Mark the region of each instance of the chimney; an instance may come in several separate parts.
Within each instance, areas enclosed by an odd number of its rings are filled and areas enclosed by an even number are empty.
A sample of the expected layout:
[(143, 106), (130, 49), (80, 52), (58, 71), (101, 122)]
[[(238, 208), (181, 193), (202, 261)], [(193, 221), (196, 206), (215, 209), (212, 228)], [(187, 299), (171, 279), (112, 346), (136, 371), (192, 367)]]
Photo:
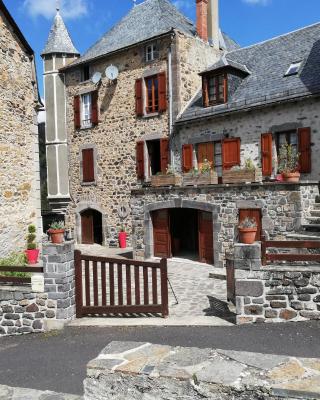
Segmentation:
[(219, 16), (219, 0), (209, 0), (208, 11), (208, 38), (210, 43), (213, 44), (215, 49), (219, 50), (220, 48), (220, 40), (219, 35), (220, 37)]
[(200, 38), (206, 42), (208, 41), (208, 0), (196, 0), (196, 21), (197, 31)]

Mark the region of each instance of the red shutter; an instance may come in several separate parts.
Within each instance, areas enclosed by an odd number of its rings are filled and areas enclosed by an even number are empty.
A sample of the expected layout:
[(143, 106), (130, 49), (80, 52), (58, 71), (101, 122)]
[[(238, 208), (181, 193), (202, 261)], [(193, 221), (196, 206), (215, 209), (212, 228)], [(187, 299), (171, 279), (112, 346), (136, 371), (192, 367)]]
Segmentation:
[(209, 105), (208, 85), (208, 80), (206, 76), (203, 76), (202, 79), (202, 89), (203, 103), (203, 107), (208, 107)]
[(135, 84), (135, 88), (136, 106), (136, 115), (139, 116), (143, 116), (143, 90), (142, 92), (143, 84), (143, 80), (141, 79), (137, 79)]
[(160, 140), (160, 147), (161, 165), (161, 171), (162, 173), (166, 173), (169, 163), (169, 140), (168, 138), (164, 138)]
[(93, 125), (97, 125), (99, 121), (98, 118), (99, 113), (98, 112), (98, 93), (97, 91), (93, 91), (91, 95), (91, 101), (92, 103), (91, 108), (92, 106), (91, 115), (91, 121)]
[(87, 182), (86, 183), (95, 181), (94, 170), (94, 151), (91, 147), (91, 149), (83, 149), (82, 152), (82, 168), (83, 182)]
[(136, 145), (136, 165), (137, 175), (138, 179), (144, 179), (144, 141), (138, 141)]
[(300, 172), (303, 173), (310, 173), (311, 171), (311, 128), (301, 128), (299, 129), (298, 130), (298, 139), (300, 158)]
[(159, 112), (165, 112), (167, 108), (167, 87), (166, 76), (165, 72), (163, 72), (158, 74), (159, 95)]
[(261, 154), (262, 172), (263, 176), (271, 176), (273, 167), (272, 164), (272, 133), (266, 133), (261, 135)]
[(80, 97), (79, 95), (74, 97), (74, 123), (75, 129), (79, 129), (81, 128), (80, 111)]
[(232, 168), (234, 166), (240, 165), (240, 145), (241, 141), (240, 138), (229, 138), (223, 140), (222, 147), (223, 169), (227, 170)]
[(182, 166), (183, 172), (189, 172), (193, 167), (193, 147), (191, 144), (187, 144), (182, 146)]

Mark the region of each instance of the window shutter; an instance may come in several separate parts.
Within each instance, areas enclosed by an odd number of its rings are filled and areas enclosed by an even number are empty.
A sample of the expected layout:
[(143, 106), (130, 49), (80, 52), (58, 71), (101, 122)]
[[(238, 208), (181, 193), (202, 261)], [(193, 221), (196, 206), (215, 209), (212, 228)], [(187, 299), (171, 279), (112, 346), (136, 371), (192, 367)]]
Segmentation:
[(211, 164), (211, 167), (213, 167), (214, 163), (214, 144), (212, 143), (202, 143), (198, 144), (198, 163), (199, 169), (201, 169), (205, 159)]
[(262, 172), (263, 176), (271, 176), (273, 167), (272, 164), (272, 133), (266, 133), (261, 135), (261, 156)]
[(300, 158), (300, 172), (303, 173), (310, 173), (311, 171), (311, 128), (301, 128), (299, 129), (298, 130), (298, 139)]
[(187, 144), (182, 146), (182, 166), (183, 172), (189, 172), (193, 167), (193, 147), (191, 144)]
[(209, 102), (208, 85), (208, 80), (206, 76), (203, 76), (202, 79), (202, 89), (203, 103), (203, 107), (207, 107), (209, 106)]
[(159, 112), (165, 112), (167, 108), (167, 87), (166, 76), (165, 72), (163, 72), (158, 74), (159, 95)]
[(138, 179), (144, 179), (144, 141), (138, 141), (136, 145), (136, 165), (137, 175)]
[(81, 128), (80, 111), (80, 97), (79, 95), (74, 97), (74, 123), (75, 129), (79, 129)]
[(223, 140), (222, 146), (223, 168), (223, 169), (227, 170), (232, 168), (234, 166), (240, 165), (240, 145), (241, 141), (240, 138), (229, 138)]
[(142, 90), (143, 84), (143, 80), (141, 79), (137, 79), (135, 85), (136, 106), (136, 115), (139, 116), (143, 116), (143, 94)]
[(82, 152), (82, 170), (83, 182), (87, 183), (96, 181), (95, 180), (94, 171), (94, 151), (91, 147), (91, 149), (83, 149)]
[(168, 138), (164, 138), (160, 140), (160, 148), (161, 166), (161, 171), (162, 173), (166, 173), (169, 163), (169, 140)]
[(91, 108), (92, 106), (91, 113), (91, 121), (93, 125), (97, 125), (99, 121), (98, 118), (99, 113), (98, 112), (98, 93), (97, 91), (93, 91), (91, 95), (91, 104), (92, 102)]

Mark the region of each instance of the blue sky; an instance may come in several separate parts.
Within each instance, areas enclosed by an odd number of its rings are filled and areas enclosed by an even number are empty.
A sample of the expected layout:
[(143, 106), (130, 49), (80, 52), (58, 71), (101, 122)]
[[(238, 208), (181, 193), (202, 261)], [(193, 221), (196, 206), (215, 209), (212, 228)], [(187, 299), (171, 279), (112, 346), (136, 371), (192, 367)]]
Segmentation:
[[(320, 21), (320, 0), (220, 0), (220, 21), (222, 29), (243, 46), (249, 45)], [(96, 41), (122, 17), (128, 12), (133, 5), (133, 0), (60, 0), (63, 15), (77, 49), (82, 53)], [(44, 47), (55, 11), (56, 0), (3, 0), (36, 53), (40, 90), (42, 94), (42, 65), (40, 54)], [(185, 14), (191, 19), (195, 19), (195, 0), (170, 0)], [(138, 4), (144, 0), (137, 0)]]

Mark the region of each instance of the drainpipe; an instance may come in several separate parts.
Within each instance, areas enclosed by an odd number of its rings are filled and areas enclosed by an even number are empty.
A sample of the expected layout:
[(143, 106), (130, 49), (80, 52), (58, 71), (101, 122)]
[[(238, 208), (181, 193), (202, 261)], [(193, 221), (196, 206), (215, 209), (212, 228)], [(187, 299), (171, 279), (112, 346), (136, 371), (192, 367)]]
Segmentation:
[(173, 95), (172, 64), (172, 45), (175, 34), (174, 35), (174, 31), (171, 36), (171, 41), (170, 45), (168, 49), (168, 74), (169, 96), (169, 127), (170, 149), (170, 163), (173, 168), (174, 166), (174, 156), (172, 143), (173, 127)]

